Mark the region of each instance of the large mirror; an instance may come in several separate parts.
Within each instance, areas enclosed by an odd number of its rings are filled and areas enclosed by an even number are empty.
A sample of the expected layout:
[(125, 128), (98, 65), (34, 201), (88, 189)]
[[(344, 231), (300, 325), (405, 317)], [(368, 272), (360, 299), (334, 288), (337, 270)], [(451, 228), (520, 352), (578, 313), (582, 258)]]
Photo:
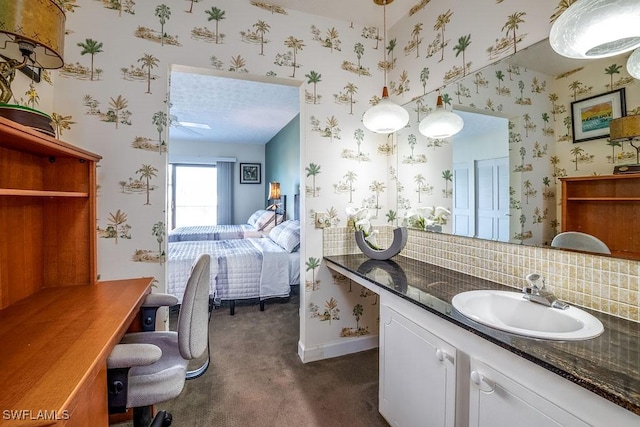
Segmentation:
[[(594, 95), (604, 90), (574, 80), (572, 74), (587, 66), (589, 62), (564, 59), (553, 52), (545, 40), (458, 80), (446, 83), (439, 89), (446, 106), (462, 116), (465, 124), (461, 132), (447, 139), (435, 140), (424, 137), (418, 130), (419, 123), (436, 105), (437, 93), (428, 93), (404, 105), (411, 117), (408, 126), (396, 134), (396, 170), (391, 172), (395, 188), (398, 222), (426, 230), (525, 245), (547, 246), (560, 230), (560, 177), (611, 173), (613, 165), (599, 165), (604, 172), (595, 172), (583, 166), (581, 155), (588, 161), (585, 146), (572, 143), (570, 105), (572, 101)], [(615, 161), (614, 157), (608, 160), (590, 155), (591, 163)], [(616, 63), (624, 66), (626, 58), (619, 58)], [(608, 140), (604, 139), (595, 143), (605, 146)], [(417, 213), (425, 220), (415, 223)], [(615, 88), (613, 77), (611, 73), (611, 88)]]

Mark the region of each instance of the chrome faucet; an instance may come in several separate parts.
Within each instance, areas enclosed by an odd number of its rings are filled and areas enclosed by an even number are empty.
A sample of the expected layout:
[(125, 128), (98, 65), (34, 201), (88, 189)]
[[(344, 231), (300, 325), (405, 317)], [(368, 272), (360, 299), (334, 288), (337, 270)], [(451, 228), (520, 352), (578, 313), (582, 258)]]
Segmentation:
[(540, 274), (534, 273), (530, 273), (525, 278), (529, 285), (523, 287), (524, 298), (530, 301), (550, 307), (564, 310), (565, 309), (569, 308), (569, 304), (559, 300), (550, 292), (543, 290), (545, 286), (545, 280)]

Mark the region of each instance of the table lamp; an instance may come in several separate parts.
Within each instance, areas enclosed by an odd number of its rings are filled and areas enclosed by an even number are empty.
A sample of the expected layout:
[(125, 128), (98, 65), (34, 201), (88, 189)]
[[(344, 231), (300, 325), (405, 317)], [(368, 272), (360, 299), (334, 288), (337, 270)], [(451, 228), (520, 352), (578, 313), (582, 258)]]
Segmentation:
[(274, 209), (274, 217), (275, 225), (277, 225), (277, 207), (279, 206), (281, 197), (280, 184), (279, 182), (270, 182), (270, 187), (269, 191), (268, 200), (273, 200), (273, 204), (270, 205), (266, 208), (269, 210)]
[(0, 116), (4, 117), (47, 134), (55, 138), (55, 132), (51, 123), (51, 117), (39, 111), (23, 106), (11, 104), (14, 97), (11, 87), (16, 71), (26, 67), (46, 69), (57, 69), (64, 65), (63, 56), (65, 25), (65, 14), (58, 2), (54, 0), (0, 0), (0, 55), (6, 60), (0, 63)]
[(609, 123), (610, 131), (610, 140), (613, 142), (622, 142), (627, 141), (632, 147), (636, 149), (636, 164), (622, 165), (614, 167), (614, 174), (623, 173), (640, 173), (640, 145), (634, 145), (634, 140), (640, 140), (640, 115), (630, 115), (611, 120)]

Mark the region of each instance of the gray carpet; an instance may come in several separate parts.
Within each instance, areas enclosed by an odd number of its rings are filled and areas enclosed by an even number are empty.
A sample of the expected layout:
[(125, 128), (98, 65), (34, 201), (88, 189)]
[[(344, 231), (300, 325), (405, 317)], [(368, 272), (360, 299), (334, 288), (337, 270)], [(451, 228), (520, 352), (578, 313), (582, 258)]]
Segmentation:
[(235, 316), (230, 316), (226, 307), (215, 310), (212, 316), (210, 330), (212, 361), (208, 371), (201, 377), (187, 382), (181, 395), (175, 400), (158, 405), (158, 409), (165, 409), (172, 413), (175, 426), (243, 426), (366, 426), (389, 426), (378, 412), (378, 349), (302, 365), (297, 353), (299, 296), (294, 294), (287, 303), (268, 302), (263, 313), (257, 305), (237, 305)]

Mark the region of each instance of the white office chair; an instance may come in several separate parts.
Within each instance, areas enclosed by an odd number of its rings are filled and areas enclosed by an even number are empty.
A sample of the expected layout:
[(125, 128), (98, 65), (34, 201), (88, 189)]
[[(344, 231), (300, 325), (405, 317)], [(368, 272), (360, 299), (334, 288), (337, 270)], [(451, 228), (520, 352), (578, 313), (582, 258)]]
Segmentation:
[[(202, 253), (194, 263), (187, 284), (178, 316), (177, 331), (161, 331), (139, 332), (126, 334), (107, 359), (108, 370), (109, 406), (110, 412), (123, 412), (128, 408), (134, 408), (134, 427), (167, 426), (171, 424), (171, 415), (161, 410), (152, 422), (152, 405), (176, 398), (181, 392), (188, 376), (187, 367), (189, 360), (200, 358), (208, 347), (208, 329), (210, 313), (209, 298), (210, 266), (210, 256)], [(202, 375), (208, 366), (208, 358), (205, 364), (192, 378)]]
[(611, 254), (611, 252), (607, 245), (599, 239), (592, 235), (580, 232), (568, 231), (567, 232), (563, 232), (555, 236), (551, 243), (551, 247), (562, 248), (602, 254)]

